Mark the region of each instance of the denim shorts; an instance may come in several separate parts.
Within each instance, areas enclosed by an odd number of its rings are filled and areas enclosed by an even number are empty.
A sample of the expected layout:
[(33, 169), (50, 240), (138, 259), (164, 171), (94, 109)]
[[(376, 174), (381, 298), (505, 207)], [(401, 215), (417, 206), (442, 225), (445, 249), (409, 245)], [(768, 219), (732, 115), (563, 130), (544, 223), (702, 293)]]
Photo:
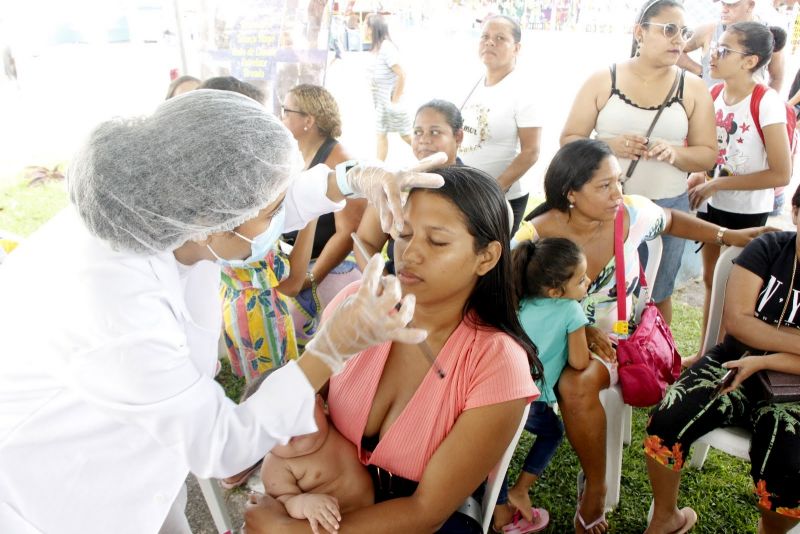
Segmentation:
[[(661, 260), (651, 298), (657, 303), (664, 301), (671, 296), (674, 290), (675, 281), (680, 268), (686, 240), (662, 233), (662, 251)], [(675, 197), (653, 200), (654, 203), (664, 208), (689, 212), (690, 206), (687, 192)]]

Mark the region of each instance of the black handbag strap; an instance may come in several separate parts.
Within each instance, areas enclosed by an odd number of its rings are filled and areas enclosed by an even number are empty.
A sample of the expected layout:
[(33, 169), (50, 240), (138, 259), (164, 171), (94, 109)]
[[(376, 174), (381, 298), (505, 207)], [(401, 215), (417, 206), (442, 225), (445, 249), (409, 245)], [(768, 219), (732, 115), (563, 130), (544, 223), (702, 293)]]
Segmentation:
[[(649, 139), (660, 116), (672, 97), (679, 83), (681, 75), (681, 71), (679, 68), (672, 85), (665, 99), (660, 106), (657, 111), (645, 135), (645, 137)], [(635, 159), (630, 162), (626, 173), (626, 177), (630, 178), (638, 164), (639, 160)]]

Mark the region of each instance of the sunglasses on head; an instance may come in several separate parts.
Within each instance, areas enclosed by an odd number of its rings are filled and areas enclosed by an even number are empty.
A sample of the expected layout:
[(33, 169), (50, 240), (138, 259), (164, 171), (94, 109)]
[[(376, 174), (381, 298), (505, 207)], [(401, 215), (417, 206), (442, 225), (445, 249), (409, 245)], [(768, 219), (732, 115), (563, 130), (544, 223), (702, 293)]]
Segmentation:
[(676, 35), (680, 34), (682, 40), (687, 41), (691, 39), (694, 34), (694, 30), (686, 26), (679, 27), (677, 24), (671, 23), (663, 24), (665, 23), (648, 22), (644, 22), (643, 25), (660, 26), (662, 29), (664, 36), (670, 39), (674, 38)]
[(710, 51), (711, 51), (711, 54), (717, 54), (718, 58), (723, 59), (731, 53), (736, 53), (745, 56), (750, 55), (748, 52), (732, 49), (718, 43), (712, 43)]

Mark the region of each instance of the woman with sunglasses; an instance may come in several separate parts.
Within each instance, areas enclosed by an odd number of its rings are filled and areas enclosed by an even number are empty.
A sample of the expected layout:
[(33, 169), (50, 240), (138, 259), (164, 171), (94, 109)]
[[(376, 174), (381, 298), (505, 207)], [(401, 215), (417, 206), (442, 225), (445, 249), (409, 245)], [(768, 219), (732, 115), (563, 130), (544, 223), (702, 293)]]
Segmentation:
[[(716, 89), (714, 101), (718, 148), (718, 156), (714, 169), (705, 173), (694, 173), (689, 180), (689, 194), (692, 208), (696, 209), (708, 200), (707, 211), (698, 213), (698, 217), (726, 228), (736, 229), (764, 225), (773, 207), (773, 188), (787, 185), (791, 177), (791, 159), (789, 141), (786, 129), (786, 106), (776, 91), (768, 88), (758, 102), (758, 125), (750, 110), (757, 86), (755, 75), (770, 59), (774, 50), (785, 44), (785, 32), (777, 27), (769, 28), (758, 22), (742, 22), (730, 25), (712, 49), (710, 65), (712, 76), (723, 81), (722, 87)], [(706, 244), (702, 249), (704, 280), (706, 290), (703, 323), (703, 333), (706, 326), (713, 272), (721, 250), (717, 244)], [(694, 364), (696, 358), (686, 358), (683, 364)]]
[[(700, 79), (678, 68), (676, 62), (692, 32), (685, 24), (683, 3), (675, 0), (647, 1), (640, 12), (633, 30), (634, 41), (630, 59), (593, 74), (579, 91), (561, 136), (562, 145), (578, 139), (590, 137), (594, 130), (597, 138), (607, 142), (622, 166), (625, 193), (646, 196), (660, 206), (688, 212), (687, 177), (688, 172), (704, 171), (712, 167), (716, 156), (713, 123), (713, 110), (706, 86)], [(652, 296), (668, 323), (672, 319), (671, 298), (684, 247), (684, 239), (668, 236), (663, 239), (663, 254)], [(649, 136), (648, 131), (661, 105), (666, 103)], [(626, 177), (630, 165), (634, 166), (632, 174)]]

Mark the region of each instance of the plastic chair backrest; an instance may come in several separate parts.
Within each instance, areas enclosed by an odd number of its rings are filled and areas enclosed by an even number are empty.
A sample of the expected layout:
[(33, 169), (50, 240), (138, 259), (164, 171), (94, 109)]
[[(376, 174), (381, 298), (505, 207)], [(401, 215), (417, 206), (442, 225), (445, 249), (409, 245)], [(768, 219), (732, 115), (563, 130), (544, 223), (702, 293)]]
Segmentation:
[(530, 404), (526, 405), (516, 432), (500, 460), (488, 475), (481, 507), (483, 521), (482, 522), (482, 528), (484, 533), (488, 533), (491, 526), (493, 513), (503, 480), (528, 417), (530, 408)]
[(740, 247), (727, 247), (720, 255), (715, 268), (713, 276), (709, 311), (704, 344), (702, 348), (702, 354), (704, 354), (717, 344), (721, 326), (723, 311), (726, 286), (735, 259), (743, 249)]

